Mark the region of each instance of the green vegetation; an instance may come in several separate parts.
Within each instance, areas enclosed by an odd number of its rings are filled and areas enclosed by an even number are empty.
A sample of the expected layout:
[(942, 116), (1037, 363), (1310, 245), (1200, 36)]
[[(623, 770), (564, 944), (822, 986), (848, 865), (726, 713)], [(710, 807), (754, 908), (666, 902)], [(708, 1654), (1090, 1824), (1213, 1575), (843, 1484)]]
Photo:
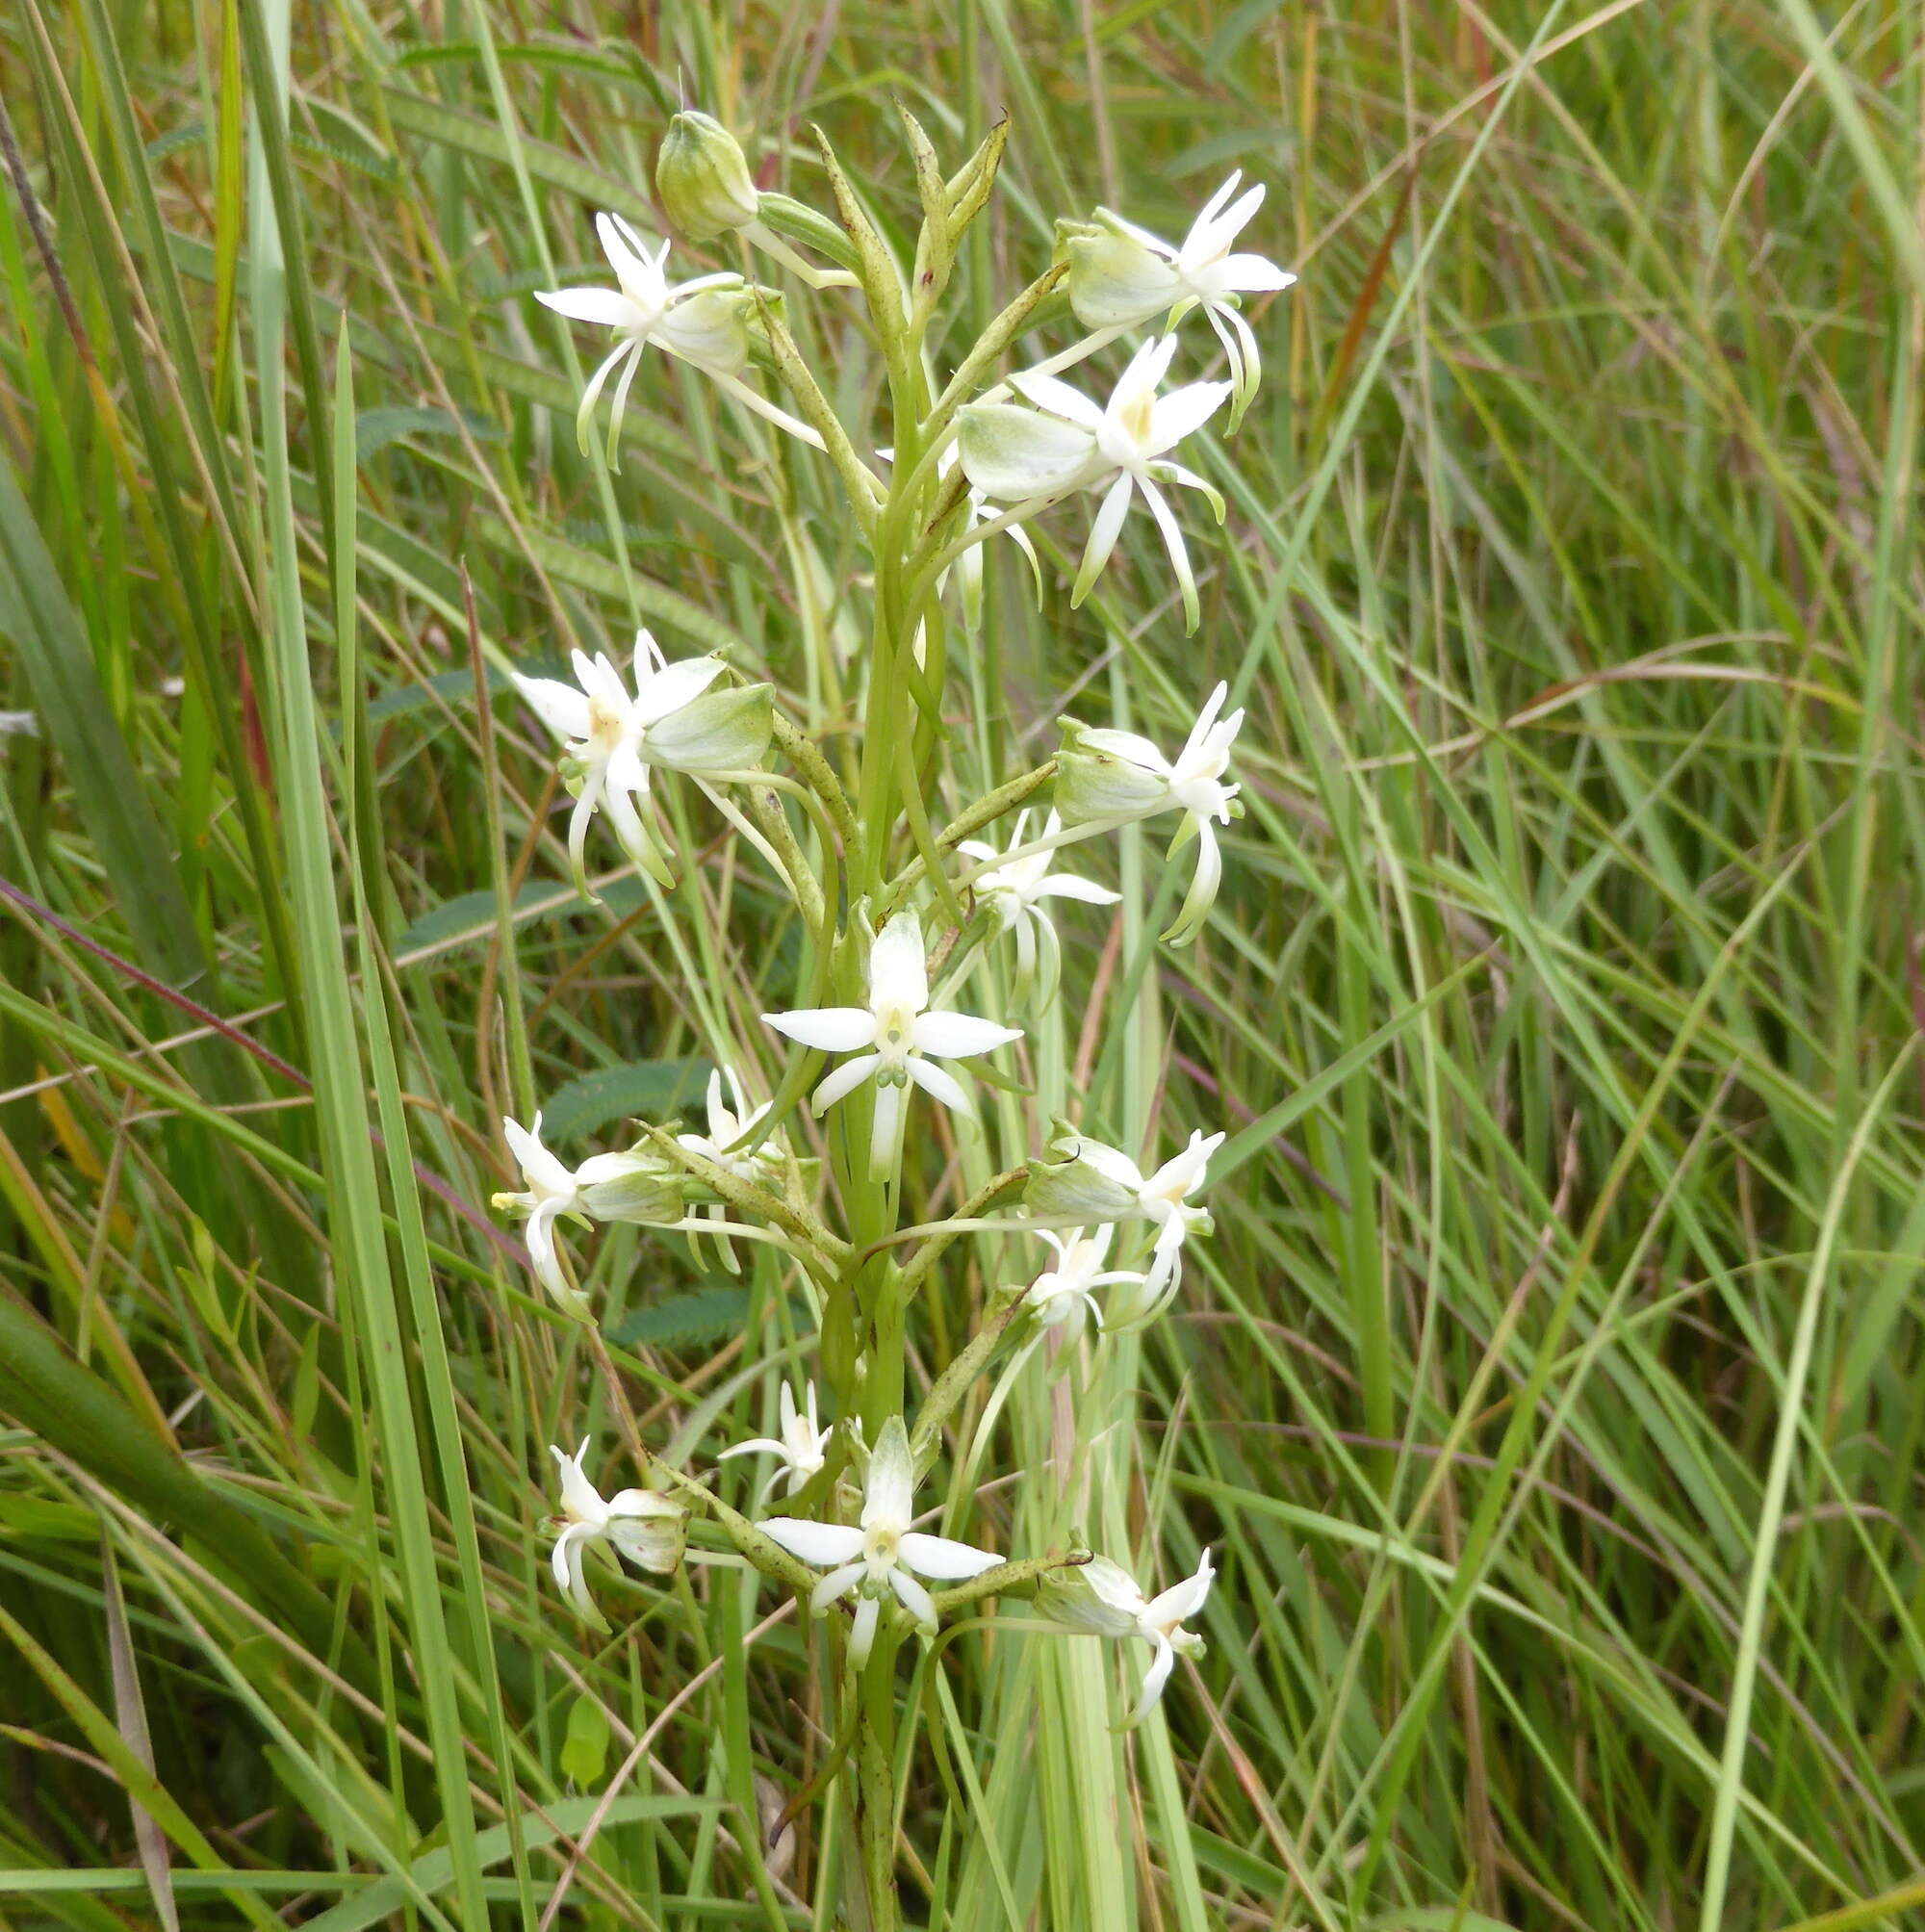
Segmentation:
[[(919, 1730), (896, 1860), (906, 1922), (976, 1932), (1902, 1928), (1925, 1910), (1925, 1331), (1921, 432), (1925, 393), (1925, 14), (1893, 0), (1428, 8), (984, 0), (831, 10), (16, 0), (0, 26), (0, 1926), (835, 1926), (852, 1826), (833, 1803), (753, 1852), (832, 1752), (806, 1618), (734, 1570), (592, 1574), (607, 1635), (576, 1618), (551, 1579), (552, 1441), (697, 1464), (767, 1425), (800, 1345), (777, 1263), (623, 1226), (584, 1243), (601, 1340), (545, 1301), (489, 1197), (513, 1182), (497, 1123), (533, 1111), (571, 1160), (612, 1144), (627, 1118), (696, 1117), (706, 1069), (691, 987), (782, 1071), (757, 1013), (794, 1002), (796, 911), (701, 801), (676, 805), (680, 883), (572, 891), (552, 751), (505, 683), (651, 625), (676, 656), (724, 647), (812, 723), (855, 718), (862, 555), (826, 464), (705, 404), (698, 375), (661, 363), (631, 396), (614, 476), (575, 446), (582, 340), (530, 293), (599, 276), (592, 212), (616, 208), (651, 233), (653, 150), (684, 96), (740, 131), (767, 181), (822, 206), (819, 120), (879, 225), (907, 254), (917, 208), (890, 94), (956, 159), (1011, 116), (999, 197), (967, 238), (975, 329), (1049, 261), (1054, 219), (1104, 203), (1175, 236), (1232, 167), (1270, 188), (1247, 242), (1302, 277), (1252, 312), (1266, 380), (1239, 433), (1186, 451), (1230, 501), (1227, 535), (1194, 541), (1202, 616), (1194, 638), (1148, 519), (1073, 612), (1081, 512), (1043, 517), (1044, 608), (998, 542), (981, 638), (953, 642), (946, 708), (958, 740), (1043, 757), (1063, 705), (1178, 743), (1218, 677), (1246, 707), (1223, 892), (1191, 951), (1155, 948), (1182, 892), (1153, 828), (1121, 843), (1128, 914), (1066, 926), (1061, 1015), (1072, 1084), (1116, 1125), (1229, 1128), (1176, 1308), (1107, 1352), (1077, 1414), (1040, 1371), (1000, 1422), (998, 1467), (1041, 1469), (1061, 1425), (1113, 1457), (1115, 1529), (1166, 1583), (1214, 1548), (1220, 1577), (1157, 1716), (1117, 1736), (1115, 1654), (1095, 1643), (964, 1628), (901, 1679)], [(880, 378), (846, 299), (787, 280), (786, 317), (854, 434)], [(957, 1259), (908, 1341), (919, 1391), (998, 1285), (992, 1247)], [(971, 1519), (1002, 1550), (1024, 1497), (1003, 1481)]]

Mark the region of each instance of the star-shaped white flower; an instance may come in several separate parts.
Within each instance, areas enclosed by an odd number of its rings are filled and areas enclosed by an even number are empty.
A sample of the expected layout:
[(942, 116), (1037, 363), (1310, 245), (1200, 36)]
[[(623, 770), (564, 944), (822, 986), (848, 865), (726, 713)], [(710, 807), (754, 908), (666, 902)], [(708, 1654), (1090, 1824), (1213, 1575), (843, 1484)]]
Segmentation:
[(1198, 841), (1196, 863), (1185, 901), (1165, 938), (1180, 945), (1195, 936), (1214, 902), (1221, 879), (1221, 856), (1214, 827), (1237, 816), (1239, 786), (1224, 783), (1232, 745), (1246, 716), (1242, 708), (1220, 717), (1229, 687), (1221, 682), (1213, 690), (1179, 754), (1170, 760), (1152, 740), (1134, 733), (1065, 722), (1055, 793), (1059, 811), (1072, 825), (1106, 818), (1119, 824), (1177, 809), (1185, 817), (1169, 848), (1173, 855), (1192, 836)]
[(854, 1591), (860, 1595), (850, 1645), (850, 1661), (859, 1668), (867, 1658), (876, 1630), (883, 1591), (889, 1591), (925, 1633), (934, 1634), (937, 1621), (933, 1599), (916, 1578), (952, 1582), (974, 1577), (1003, 1561), (999, 1556), (957, 1541), (911, 1531), (914, 1473), (902, 1418), (893, 1416), (885, 1424), (869, 1460), (860, 1528), (776, 1516), (758, 1527), (783, 1548), (806, 1563), (829, 1569), (811, 1593), (811, 1610), (821, 1614), (833, 1602)]
[[(734, 1068), (712, 1069), (706, 1090), (707, 1133), (683, 1133), (677, 1136), (679, 1144), (724, 1170), (735, 1178), (765, 1186), (782, 1170), (783, 1156), (774, 1134), (750, 1152), (734, 1150), (769, 1112), (770, 1101), (751, 1105)], [(728, 1100), (723, 1096), (726, 1078)]]
[(1182, 1247), (1192, 1235), (1211, 1232), (1211, 1216), (1191, 1199), (1206, 1181), (1208, 1161), (1227, 1137), (1222, 1131), (1209, 1136), (1194, 1130), (1186, 1146), (1147, 1176), (1124, 1151), (1079, 1134), (1063, 1136), (1052, 1146), (1049, 1157), (1034, 1164), (1024, 1198), (1030, 1213), (1040, 1218), (1086, 1217), (1092, 1224), (1146, 1219), (1157, 1227), (1143, 1286), (1144, 1309), (1134, 1320), (1147, 1320), (1165, 1305), (1180, 1285)]
[(819, 434), (767, 401), (740, 378), (749, 359), (748, 319), (755, 301), (741, 275), (731, 270), (703, 275), (674, 286), (666, 278), (669, 241), (654, 250), (623, 217), (605, 212), (596, 217), (597, 232), (619, 287), (613, 289), (585, 287), (536, 293), (537, 301), (573, 320), (606, 326), (617, 333), (615, 346), (590, 377), (578, 411), (578, 439), (587, 449), (587, 426), (603, 385), (619, 366), (606, 449), (612, 469), (629, 391), (647, 347), (652, 343), (699, 368), (757, 413), (819, 449)]
[[(1047, 849), (1009, 861), (986, 840), (964, 839), (957, 846), (960, 855), (995, 867), (975, 881), (975, 894), (995, 912), (1001, 932), (1014, 934), (1016, 942), (1016, 997), (1024, 998), (1033, 985), (1036, 1005), (1046, 1007), (1054, 998), (1060, 975), (1060, 942), (1042, 901), (1063, 897), (1097, 906), (1117, 903), (1119, 892), (1071, 874), (1050, 870), (1055, 854)], [(1007, 851), (1016, 852), (1027, 842), (1028, 810), (1017, 814)], [(1062, 829), (1060, 816), (1053, 811), (1042, 828), (1041, 839), (1053, 839)]]
[(649, 1153), (612, 1152), (589, 1157), (573, 1171), (546, 1147), (541, 1139), (542, 1116), (538, 1111), (529, 1129), (504, 1118), (501, 1130), (526, 1182), (526, 1191), (498, 1193), (492, 1199), (496, 1208), (527, 1214), (526, 1238), (530, 1265), (538, 1279), (563, 1307), (579, 1308), (584, 1298), (567, 1280), (555, 1241), (554, 1224), (565, 1215), (591, 1222), (672, 1223), (680, 1217), (681, 1181), (658, 1157)]
[(867, 966), (868, 1005), (763, 1014), (763, 1020), (784, 1036), (820, 1051), (854, 1054), (816, 1087), (810, 1105), (817, 1116), (872, 1077), (876, 1083), (869, 1167), (876, 1177), (886, 1176), (893, 1164), (902, 1124), (907, 1086), (911, 1081), (956, 1113), (972, 1118), (974, 1109), (962, 1085), (927, 1056), (948, 1059), (974, 1057), (1022, 1038), (1022, 1030), (957, 1012), (930, 1009), (925, 949), (919, 915), (907, 910), (891, 916), (871, 945)]
[(581, 1468), (590, 1442), (585, 1437), (574, 1457), (552, 1444), (550, 1452), (558, 1466), (563, 1525), (552, 1549), (552, 1566), (555, 1581), (589, 1621), (605, 1628), (588, 1591), (581, 1562), (585, 1544), (602, 1540), (642, 1570), (656, 1574), (672, 1574), (682, 1557), (686, 1511), (668, 1498), (644, 1489), (629, 1488), (604, 1500)]
[(577, 683), (514, 675), (515, 686), (547, 727), (565, 742), (565, 768), (577, 800), (568, 834), (571, 864), (578, 888), (586, 893), (584, 854), (587, 824), (598, 810), (606, 811), (625, 853), (665, 886), (673, 884), (661, 841), (647, 811), (651, 765), (695, 774), (733, 772), (753, 765), (766, 748), (772, 728), (772, 690), (765, 684), (709, 693), (708, 688), (727, 667), (714, 654), (669, 662), (648, 630), (636, 631), (632, 695), (607, 654), (572, 653)]
[(1230, 365), (1235, 395), (1229, 425), (1235, 429), (1258, 385), (1262, 367), (1255, 338), (1239, 310), (1238, 296), (1287, 290), (1297, 278), (1258, 254), (1230, 252), (1235, 240), (1261, 206), (1266, 192), (1260, 184), (1238, 195), (1239, 170), (1206, 203), (1179, 247), (1104, 209), (1097, 209), (1094, 223), (1066, 240), (1068, 296), (1077, 319), (1091, 330), (1114, 331), (1134, 327), (1168, 314), (1171, 325), (1193, 307), (1201, 310), (1223, 347)]
[(1140, 1723), (1161, 1697), (1178, 1655), (1200, 1656), (1205, 1646), (1201, 1636), (1181, 1627), (1199, 1613), (1210, 1592), (1215, 1571), (1210, 1549), (1204, 1548), (1196, 1571), (1155, 1597), (1146, 1599), (1129, 1573), (1106, 1558), (1098, 1557), (1060, 1580), (1047, 1582), (1039, 1592), (1039, 1603), (1055, 1619), (1106, 1636), (1138, 1636), (1151, 1645), (1153, 1653), (1137, 1704), (1126, 1723), (1132, 1727)]
[(806, 1385), (806, 1412), (799, 1412), (790, 1387), (784, 1382), (779, 1392), (781, 1438), (753, 1438), (729, 1448), (718, 1456), (718, 1462), (746, 1455), (768, 1455), (780, 1458), (780, 1466), (771, 1472), (761, 1487), (763, 1497), (778, 1480), (786, 1475), (786, 1493), (793, 1495), (824, 1467), (834, 1426), (824, 1429), (819, 1426), (816, 1396), (812, 1383)]
[(1146, 1277), (1139, 1271), (1110, 1270), (1104, 1266), (1115, 1236), (1115, 1224), (1102, 1225), (1093, 1236), (1079, 1227), (1063, 1236), (1048, 1228), (1035, 1230), (1056, 1254), (1055, 1266), (1035, 1278), (1024, 1298), (1042, 1326), (1065, 1327), (1066, 1341), (1075, 1341), (1087, 1317), (1093, 1319), (1100, 1329), (1105, 1324), (1093, 1289), (1128, 1282), (1142, 1290)]
[(1175, 335), (1147, 341), (1131, 360), (1105, 407), (1053, 375), (1039, 373), (1011, 376), (1010, 385), (1035, 406), (1032, 410), (999, 400), (974, 403), (960, 411), (962, 462), (971, 484), (989, 498), (1017, 504), (1041, 503), (1075, 490), (1104, 489), (1072, 590), (1071, 606), (1079, 605), (1113, 552), (1133, 497), (1140, 494), (1155, 519), (1181, 590), (1189, 631), (1200, 621), (1196, 588), (1181, 530), (1159, 483), (1176, 483), (1203, 492), (1220, 525), (1226, 512), (1221, 495), (1206, 480), (1169, 459), (1168, 453), (1203, 425), (1232, 392), (1227, 382), (1194, 383), (1159, 397), (1158, 391), (1176, 349)]

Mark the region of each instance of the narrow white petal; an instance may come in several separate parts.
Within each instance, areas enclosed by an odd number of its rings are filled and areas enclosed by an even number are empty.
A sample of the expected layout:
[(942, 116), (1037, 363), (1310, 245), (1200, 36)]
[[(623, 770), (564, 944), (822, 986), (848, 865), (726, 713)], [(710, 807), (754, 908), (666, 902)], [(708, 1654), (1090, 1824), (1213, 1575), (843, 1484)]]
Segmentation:
[(1029, 889), (1031, 898), (1061, 897), (1090, 904), (1110, 904), (1119, 902), (1121, 895), (1116, 890), (1070, 874), (1048, 874)]
[(575, 1183), (571, 1171), (540, 1143), (540, 1117), (537, 1113), (532, 1132), (523, 1128), (511, 1119), (502, 1120), (503, 1135), (526, 1179), (540, 1192), (554, 1195), (573, 1195)]
[(1112, 555), (1129, 508), (1136, 482), (1132, 473), (1120, 472), (1104, 497), (1093, 520), (1072, 590), (1072, 606), (1079, 605)]
[(783, 1442), (768, 1438), (753, 1438), (732, 1446), (722, 1452), (715, 1457), (718, 1462), (748, 1455), (776, 1455), (787, 1460), (789, 1454), (787, 1445)]
[(1093, 430), (1100, 428), (1104, 419), (1102, 407), (1086, 395), (1056, 377), (1045, 374), (1014, 374), (1010, 377), (1010, 386), (1038, 406), (1075, 425)]
[(584, 1525), (570, 1522), (560, 1533), (554, 1544), (552, 1557), (552, 1570), (557, 1584), (564, 1591), (570, 1590), (573, 1574), (578, 1570), (579, 1557), (574, 1546), (594, 1533)]
[(1214, 278), (1219, 286), (1232, 292), (1256, 294), (1281, 291), (1294, 285), (1298, 278), (1296, 274), (1254, 253), (1238, 253), (1227, 256), (1215, 267)]
[(574, 686), (558, 681), (527, 678), (518, 674), (511, 674), (516, 689), (549, 730), (563, 738), (585, 738), (590, 729), (588, 697)]
[(1192, 383), (1157, 399), (1151, 411), (1150, 454), (1159, 455), (1175, 447), (1209, 420), (1232, 393), (1233, 384), (1227, 381)]
[(1004, 1561), (1001, 1556), (950, 1539), (913, 1532), (903, 1536), (899, 1546), (899, 1560), (922, 1576), (944, 1582), (973, 1578)]
[(1200, 620), (1200, 609), (1194, 579), (1180, 528), (1174, 515), (1160, 490), (1145, 478), (1141, 480), (1142, 493), (1159, 527), (1181, 593), (1186, 618), (1186, 633), (1194, 631)]
[(1022, 1029), (1006, 1026), (983, 1018), (943, 1010), (921, 1013), (911, 1027), (912, 1043), (917, 1051), (946, 1058), (973, 1057), (1022, 1038)]
[(911, 1576), (907, 1569), (897, 1566), (890, 1571), (888, 1581), (891, 1588), (899, 1601), (922, 1631), (932, 1634), (937, 1630), (938, 1622), (934, 1602), (928, 1591)]
[(535, 293), (536, 299), (548, 308), (572, 320), (622, 329), (633, 330), (644, 326), (646, 320), (632, 300), (619, 290), (588, 287)]
[(874, 1016), (863, 1008), (825, 1008), (761, 1015), (765, 1023), (786, 1037), (819, 1051), (852, 1052), (874, 1044), (877, 1030)]
[(644, 727), (654, 725), (672, 712), (682, 708), (708, 687), (726, 667), (720, 657), (708, 656), (673, 662), (648, 679), (636, 702), (637, 717)]
[(1141, 1615), (1145, 1624), (1165, 1629), (1189, 1621), (1202, 1609), (1214, 1582), (1215, 1568), (1211, 1550), (1207, 1546), (1201, 1553), (1196, 1571), (1149, 1601)]
[(880, 1055), (871, 1053), (854, 1057), (835, 1069), (819, 1083), (811, 1096), (811, 1112), (818, 1117), (850, 1094), (874, 1073), (880, 1063)]
[(966, 1090), (952, 1076), (933, 1063), (918, 1056), (911, 1056), (905, 1063), (905, 1071), (914, 1083), (941, 1104), (966, 1118), (974, 1118), (974, 1108)]
[(860, 1561), (849, 1563), (833, 1571), (818, 1582), (811, 1591), (810, 1607), (812, 1613), (819, 1614), (859, 1582), (865, 1573), (865, 1565)]
[(872, 1648), (880, 1612), (879, 1599), (865, 1596), (858, 1605), (849, 1643), (849, 1658), (852, 1665), (859, 1670), (866, 1663)]
[(1155, 1655), (1145, 1674), (1140, 1698), (1128, 1720), (1128, 1725), (1133, 1727), (1141, 1722), (1160, 1699), (1175, 1662), (1175, 1652), (1167, 1639), (1158, 1636), (1155, 1640)]
[(847, 1564), (861, 1553), (863, 1542), (862, 1533), (855, 1528), (786, 1517), (771, 1517), (757, 1526), (782, 1548), (801, 1560), (819, 1567)]

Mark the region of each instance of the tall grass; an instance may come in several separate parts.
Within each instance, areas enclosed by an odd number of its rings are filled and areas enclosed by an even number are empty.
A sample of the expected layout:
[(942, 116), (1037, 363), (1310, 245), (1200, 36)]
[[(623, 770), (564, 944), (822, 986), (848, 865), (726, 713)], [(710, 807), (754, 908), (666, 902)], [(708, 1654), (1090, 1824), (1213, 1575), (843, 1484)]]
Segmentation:
[[(1058, 552), (1041, 616), (1008, 574), (953, 692), (959, 734), (1044, 743), (1063, 690), (1175, 738), (1217, 675), (1251, 707), (1227, 888), (1180, 976), (1130, 929), (1089, 922), (1064, 992), (1067, 1064), (1090, 1104), (1140, 1126), (1159, 1100), (1233, 1129), (1179, 1314), (1106, 1359), (1082, 1425), (1135, 1412), (1148, 1433), (1102, 1537), (1172, 1576), (1214, 1542), (1224, 1574), (1160, 1724), (1111, 1736), (1095, 1646), (956, 1642), (925, 1675), (924, 1724), (950, 1743), (903, 1816), (902, 1884), (959, 1928), (1902, 1927), (1925, 1907), (1922, 1118), (1919, 370), (1925, 354), (1925, 15), (1893, 0), (1562, 7), (1059, 4), (664, 10), (20, 0), (0, 24), (10, 174), (0, 200), (0, 706), (36, 721), (0, 738), (0, 1919), (13, 1926), (367, 1924), (834, 1925), (833, 1817), (777, 1848), (762, 1891), (744, 1853), (827, 1753), (793, 1616), (731, 1582), (605, 1586), (616, 1633), (592, 1650), (547, 1585), (546, 1450), (613, 1417), (606, 1381), (477, 1207), (501, 1182), (494, 1121), (543, 1095), (562, 1146), (694, 1102), (692, 985), (743, 1024), (793, 937), (757, 872), (707, 847), (672, 897), (568, 892), (550, 767), (500, 677), (647, 623), (685, 649), (729, 637), (820, 716), (854, 553), (833, 500), (657, 386), (608, 478), (573, 446), (579, 363), (527, 292), (587, 263), (595, 206), (647, 216), (651, 143), (681, 94), (759, 134), (781, 178), (820, 193), (797, 132), (818, 119), (892, 231), (914, 202), (877, 101), (893, 91), (956, 149), (1007, 109), (1019, 129), (974, 267), (1011, 291), (1047, 256), (1052, 218), (1102, 200), (1167, 233), (1236, 165), (1271, 185), (1260, 245), (1303, 276), (1259, 322), (1269, 380), (1233, 451), (1205, 458), (1232, 511), (1188, 645), (1149, 527), (1079, 613)], [(612, 1370), (655, 1446), (759, 1432), (766, 1363), (788, 1347), (767, 1275), (703, 1276), (680, 1248), (615, 1229), (596, 1268)], [(814, 361), (862, 376), (834, 299), (794, 300)], [(1143, 1018), (1100, 1054), (1103, 1013), (1142, 986)], [(1049, 1517), (1019, 1486), (982, 1507)]]

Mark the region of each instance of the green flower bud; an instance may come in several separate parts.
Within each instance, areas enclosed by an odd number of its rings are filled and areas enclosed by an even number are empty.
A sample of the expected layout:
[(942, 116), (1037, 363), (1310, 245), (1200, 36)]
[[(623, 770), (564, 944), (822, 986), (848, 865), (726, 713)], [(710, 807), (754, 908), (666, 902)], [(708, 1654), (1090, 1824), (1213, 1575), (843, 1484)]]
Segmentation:
[(759, 198), (739, 142), (715, 119), (703, 112), (685, 111), (674, 116), (657, 160), (655, 180), (658, 197), (672, 226), (690, 242), (701, 243), (747, 225), (757, 218)]

